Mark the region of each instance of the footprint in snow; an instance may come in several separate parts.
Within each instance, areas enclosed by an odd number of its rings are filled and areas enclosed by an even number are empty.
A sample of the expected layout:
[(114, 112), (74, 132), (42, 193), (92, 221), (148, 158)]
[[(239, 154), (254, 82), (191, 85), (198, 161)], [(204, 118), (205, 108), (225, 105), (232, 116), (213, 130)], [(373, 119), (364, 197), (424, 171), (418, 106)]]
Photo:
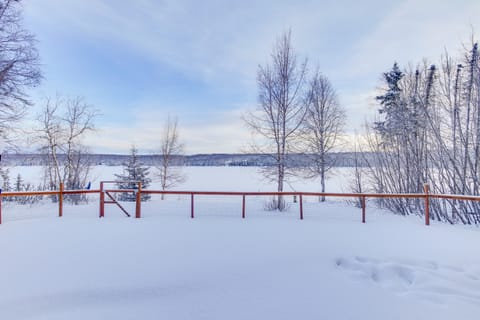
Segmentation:
[(480, 304), (480, 274), (477, 274), (478, 270), (474, 270), (466, 271), (465, 268), (448, 265), (442, 265), (432, 261), (418, 261), (400, 262), (388, 260), (381, 260), (357, 256), (352, 258), (347, 258), (343, 257), (335, 259), (335, 265), (338, 269), (349, 273), (355, 278), (364, 281), (369, 281), (376, 285), (389, 290), (406, 295), (411, 295), (417, 297), (436, 303), (442, 303), (446, 302), (450, 299), (460, 299), (468, 303)]

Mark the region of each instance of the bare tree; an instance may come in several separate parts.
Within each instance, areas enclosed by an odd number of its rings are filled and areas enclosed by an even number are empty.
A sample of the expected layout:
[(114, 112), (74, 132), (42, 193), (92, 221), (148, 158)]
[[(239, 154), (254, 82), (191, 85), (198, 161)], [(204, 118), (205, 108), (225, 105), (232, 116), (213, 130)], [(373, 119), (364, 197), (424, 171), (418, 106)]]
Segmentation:
[[(157, 167), (158, 171), (159, 171), (158, 176), (161, 184), (162, 190), (167, 190), (185, 181), (185, 176), (180, 169), (183, 162), (184, 145), (180, 141), (178, 129), (178, 122), (177, 118), (171, 119), (169, 116), (164, 126), (160, 143), (160, 163)], [(164, 198), (164, 194), (162, 194), (162, 201)]]
[[(253, 151), (270, 155), (274, 158), (275, 166), (265, 169), (264, 173), (266, 177), (277, 182), (277, 191), (283, 191), (285, 181), (291, 172), (287, 156), (295, 151), (295, 143), (298, 139), (307, 110), (307, 105), (305, 89), (307, 60), (299, 63), (291, 44), (291, 32), (286, 32), (278, 39), (271, 56), (273, 63), (258, 67), (257, 75), (258, 91), (258, 107), (256, 111), (248, 113), (245, 117), (246, 124), (261, 138), (254, 143)], [(272, 208), (282, 211), (286, 208), (283, 198), (279, 195)]]
[(8, 141), (9, 135), (15, 127), (15, 123), (23, 117), (27, 107), (31, 104), (28, 99), (25, 89), (39, 84), (41, 77), (38, 52), (35, 46), (35, 37), (24, 28), (21, 13), (21, 8), (18, 1), (6, 0), (0, 0), (0, 136), (4, 139)]
[[(327, 77), (322, 74), (318, 70), (310, 82), (309, 97), (309, 106), (307, 114), (305, 118), (305, 135), (304, 139), (307, 154), (310, 159), (307, 169), (307, 178), (320, 177), (321, 188), (321, 192), (325, 193), (325, 181), (327, 172), (335, 165), (335, 157), (330, 153), (339, 145), (344, 130), (346, 115), (344, 108), (340, 105), (335, 91)], [(325, 196), (321, 196), (320, 201), (325, 201)]]
[[(47, 98), (44, 109), (38, 117), (39, 128), (36, 131), (36, 138), (40, 144), (40, 150), (45, 156), (45, 181), (49, 189), (57, 189), (60, 182), (64, 183), (66, 189), (79, 189), (86, 185), (90, 171), (91, 165), (88, 155), (88, 151), (87, 147), (83, 145), (82, 140), (87, 133), (94, 130), (94, 120), (98, 113), (89, 105), (84, 102), (80, 97), (63, 99), (58, 97), (53, 101)], [(74, 202), (78, 202), (78, 197), (70, 197)]]

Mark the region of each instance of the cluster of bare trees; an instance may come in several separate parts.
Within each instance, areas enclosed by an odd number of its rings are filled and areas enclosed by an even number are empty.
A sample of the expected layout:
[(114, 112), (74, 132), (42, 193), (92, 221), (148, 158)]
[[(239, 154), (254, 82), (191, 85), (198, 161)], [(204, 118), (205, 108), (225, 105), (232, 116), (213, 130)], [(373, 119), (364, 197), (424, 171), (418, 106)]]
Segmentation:
[[(400, 193), (421, 192), (424, 183), (428, 183), (432, 191), (436, 193), (478, 195), (480, 190), (480, 61), (477, 43), (464, 50), (463, 57), (456, 59), (446, 54), (442, 55), (440, 67), (429, 65), (425, 62), (414, 69), (410, 67), (401, 71), (396, 63), (392, 70), (384, 74), (384, 91), (376, 98), (380, 103), (380, 116), (367, 138), (369, 150), (374, 152), (376, 156), (369, 167), (368, 177), (372, 186), (379, 192)], [(432, 201), (433, 219), (452, 222), (480, 223), (480, 206), (475, 202), (444, 200)], [(395, 212), (403, 214), (423, 214), (422, 202), (414, 200), (390, 199), (380, 203)]]
[[(40, 146), (40, 152), (45, 156), (45, 164), (44, 181), (47, 189), (55, 190), (59, 188), (59, 184), (63, 183), (66, 189), (78, 189), (85, 188), (88, 182), (88, 178), (92, 164), (88, 156), (88, 149), (83, 143), (83, 139), (87, 133), (94, 130), (94, 122), (97, 112), (81, 98), (77, 97), (73, 98), (64, 98), (57, 96), (54, 100), (50, 99), (46, 100), (44, 108), (37, 119), (38, 125), (35, 136), (36, 141)], [(77, 195), (67, 197), (75, 203), (81, 200), (81, 196)]]
[[(263, 172), (266, 177), (277, 183), (277, 191), (284, 191), (284, 184), (290, 176), (298, 175), (299, 166), (289, 162), (289, 155), (293, 153), (305, 153), (313, 158), (313, 165), (309, 168), (307, 176), (320, 176), (322, 181), (322, 191), (325, 191), (325, 175), (332, 164), (333, 159), (328, 159), (328, 153), (337, 145), (344, 126), (345, 113), (339, 103), (335, 92), (328, 79), (317, 71), (309, 82), (307, 70), (307, 60), (299, 61), (297, 56), (291, 44), (291, 32), (284, 33), (278, 40), (271, 55), (272, 63), (264, 66), (259, 66), (257, 74), (258, 92), (258, 106), (256, 110), (247, 114), (244, 118), (247, 124), (259, 138), (252, 145), (253, 152), (269, 154), (274, 158), (275, 166), (265, 168)], [(286, 207), (284, 199), (279, 195), (268, 208), (284, 211)]]

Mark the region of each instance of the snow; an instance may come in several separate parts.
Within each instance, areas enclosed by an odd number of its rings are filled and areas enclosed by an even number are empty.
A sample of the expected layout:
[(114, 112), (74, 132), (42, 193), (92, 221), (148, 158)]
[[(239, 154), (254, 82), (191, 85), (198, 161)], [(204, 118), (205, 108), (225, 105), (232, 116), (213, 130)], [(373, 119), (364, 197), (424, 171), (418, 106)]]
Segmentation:
[[(226, 166), (210, 167), (184, 167), (183, 171), (188, 179), (185, 183), (174, 188), (176, 190), (192, 190), (215, 191), (221, 190), (228, 191), (275, 191), (275, 185), (271, 182), (267, 181), (263, 179), (257, 167), (230, 167)], [(19, 173), (26, 183), (29, 182), (36, 185), (40, 182), (39, 178), (42, 173), (42, 167), (38, 166), (20, 166), (16, 167), (4, 167), (10, 171), (10, 177), (12, 184)], [(108, 166), (103, 165), (93, 167), (92, 178), (92, 189), (98, 189), (100, 181), (104, 180), (115, 181), (115, 174), (121, 174), (123, 167), (119, 166)], [(347, 179), (351, 177), (354, 168), (333, 168), (331, 175), (331, 179), (327, 181), (327, 188), (333, 192), (342, 192), (342, 184), (347, 184)], [(301, 190), (302, 191), (319, 191), (319, 180), (303, 180), (297, 179), (291, 183), (285, 185), (285, 191)], [(153, 179), (150, 189), (160, 189), (159, 181), (154, 179), (155, 169), (151, 169), (151, 176)]]
[[(264, 198), (247, 198), (247, 218), (241, 219), (241, 198), (200, 197), (196, 201), (196, 219), (189, 219), (189, 199), (170, 197), (163, 201), (157, 197), (142, 205), (142, 219), (126, 218), (115, 206), (106, 207), (106, 218), (98, 219), (98, 197), (86, 206), (65, 206), (63, 218), (57, 218), (57, 206), (47, 202), (36, 206), (4, 205), (4, 222), (0, 227), (0, 250), (2, 257), (0, 264), (0, 319), (375, 319), (477, 319), (480, 312), (480, 256), (476, 254), (480, 231), (477, 227), (433, 223), (427, 228), (420, 218), (396, 216), (368, 207), (366, 224), (360, 223), (360, 210), (337, 200), (321, 204), (310, 198), (304, 207), (305, 220), (298, 219), (298, 204), (291, 202), (288, 213), (263, 212)], [(252, 168), (188, 168), (190, 174), (185, 189), (230, 187), (234, 190), (264, 190), (269, 184), (250, 179), (251, 188), (246, 188)], [(111, 168), (97, 168), (106, 175)], [(133, 204), (124, 205), (133, 213)], [(200, 182), (197, 177), (209, 178)]]

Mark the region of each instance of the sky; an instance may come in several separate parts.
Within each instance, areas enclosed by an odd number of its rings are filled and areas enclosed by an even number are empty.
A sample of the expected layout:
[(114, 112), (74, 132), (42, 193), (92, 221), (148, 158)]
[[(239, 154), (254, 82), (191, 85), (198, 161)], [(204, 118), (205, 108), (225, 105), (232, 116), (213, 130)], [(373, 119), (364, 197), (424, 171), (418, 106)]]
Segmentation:
[(397, 1), (355, 0), (320, 1), (308, 0), (246, 0), (242, 1), (152, 0), (125, 1), (121, 0), (23, 0), (24, 26), (37, 37), (44, 79), (40, 86), (29, 91), (33, 103), (27, 123), (39, 112), (46, 98), (60, 95), (72, 97), (81, 96), (100, 113), (96, 120), (97, 132), (86, 137), (85, 142), (96, 153), (128, 153), (133, 144), (144, 154), (158, 151), (163, 124), (169, 116), (178, 118), (180, 134), (187, 154), (208, 153), (236, 153), (245, 151), (253, 136), (242, 119), (243, 114), (257, 106), (256, 74), (258, 66), (268, 64), (275, 40), (286, 31), (291, 30), (293, 47), (300, 58), (308, 58), (309, 70), (318, 69), (330, 79), (347, 113), (347, 134), (361, 133), (364, 122), (374, 116), (377, 107), (374, 98), (380, 84), (381, 74), (391, 68), (395, 60), (402, 66), (419, 63), (424, 58), (435, 63), (446, 48), (452, 55), (459, 55), (463, 44), (468, 44), (480, 29), (480, 0), (401, 0)]

